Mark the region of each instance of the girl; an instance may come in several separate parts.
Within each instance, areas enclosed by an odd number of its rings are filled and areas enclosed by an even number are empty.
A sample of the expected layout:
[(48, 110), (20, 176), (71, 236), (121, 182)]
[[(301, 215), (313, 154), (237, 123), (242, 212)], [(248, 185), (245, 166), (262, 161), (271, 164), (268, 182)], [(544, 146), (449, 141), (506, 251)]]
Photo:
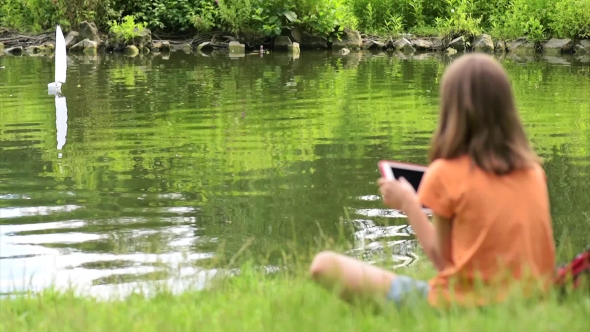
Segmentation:
[[(455, 303), (483, 305), (506, 298), (510, 282), (517, 281), (530, 286), (541, 281), (542, 289), (546, 289), (552, 279), (555, 267), (555, 249), (545, 174), (536, 155), (530, 147), (516, 108), (510, 82), (502, 66), (488, 55), (472, 54), (463, 56), (448, 67), (441, 83), (441, 100), (438, 126), (431, 143), (429, 158), (431, 162), (416, 194), (408, 181), (379, 179), (378, 183), (385, 205), (404, 212), (424, 252), (436, 267), (437, 275), (428, 282), (416, 280), (331, 252), (322, 252), (315, 256), (310, 268), (312, 277), (326, 286), (340, 285), (343, 297), (362, 295), (384, 297), (400, 305), (409, 293), (417, 292), (433, 306)], [(421, 205), (428, 206), (433, 212), (432, 225), (421, 209)]]

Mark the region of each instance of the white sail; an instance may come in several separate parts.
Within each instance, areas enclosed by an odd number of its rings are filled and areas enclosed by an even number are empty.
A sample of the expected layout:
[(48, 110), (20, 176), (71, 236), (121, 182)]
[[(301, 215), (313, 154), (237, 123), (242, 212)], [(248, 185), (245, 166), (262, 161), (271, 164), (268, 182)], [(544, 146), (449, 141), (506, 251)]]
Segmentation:
[(62, 31), (59, 24), (56, 29), (55, 57), (55, 83), (66, 83), (67, 61), (66, 46), (65, 39), (63, 35)]
[(61, 150), (66, 143), (67, 129), (67, 118), (68, 120), (67, 110), (66, 97), (57, 95), (55, 96), (56, 118), (57, 140), (57, 149)]

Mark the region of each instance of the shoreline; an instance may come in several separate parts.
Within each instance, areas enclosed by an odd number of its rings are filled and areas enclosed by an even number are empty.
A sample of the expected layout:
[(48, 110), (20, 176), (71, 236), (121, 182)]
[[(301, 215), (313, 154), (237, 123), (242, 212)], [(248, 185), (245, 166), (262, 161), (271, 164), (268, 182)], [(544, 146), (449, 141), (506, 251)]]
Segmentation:
[[(68, 54), (95, 55), (120, 53), (130, 56), (142, 54), (165, 54), (177, 51), (183, 51), (188, 54), (193, 53), (202, 53), (206, 55), (216, 52), (239, 56), (247, 54), (272, 51), (297, 55), (310, 50), (315, 51), (338, 52), (343, 55), (360, 51), (374, 51), (409, 55), (427, 53), (441, 53), (451, 55), (459, 53), (482, 52), (493, 54), (502, 54), (511, 53), (521, 56), (545, 55), (550, 56), (570, 55), (575, 56), (590, 56), (590, 39), (560, 39), (554, 38), (539, 42), (531, 42), (525, 36), (512, 40), (493, 39), (489, 34), (483, 34), (473, 37), (460, 36), (455, 38), (411, 35), (412, 34), (384, 35), (372, 35), (349, 29), (344, 29), (340, 38), (330, 42), (327, 38), (306, 34), (294, 29), (273, 38), (266, 38), (242, 36), (230, 36), (221, 32), (198, 35), (188, 38), (184, 35), (169, 35), (164, 39), (146, 29), (136, 31), (132, 39), (123, 40), (99, 31), (94, 23), (85, 21), (80, 24), (78, 31), (72, 30), (65, 34)], [(0, 56), (5, 55), (21, 56), (34, 55), (40, 56), (53, 54), (55, 46), (55, 32), (36, 34), (25, 34), (14, 31), (0, 29)]]
[(557, 330), (583, 330), (586, 324), (583, 318), (590, 306), (590, 302), (585, 298), (576, 294), (568, 294), (562, 299), (554, 292), (542, 300), (531, 301), (516, 295), (503, 304), (489, 305), (486, 309), (453, 307), (448, 310), (431, 308), (425, 301), (414, 302), (398, 311), (392, 303), (379, 299), (344, 302), (333, 292), (322, 288), (311, 280), (303, 269), (269, 275), (245, 267), (240, 275), (232, 278), (219, 278), (204, 290), (193, 290), (177, 293), (168, 288), (155, 286), (144, 289), (149, 295), (140, 292), (120, 299), (100, 300), (80, 294), (73, 289), (63, 291), (48, 289), (36, 293), (28, 292), (0, 299), (0, 329), (8, 331), (84, 331), (88, 330), (113, 331), (160, 331), (164, 330), (187, 331), (341, 331), (346, 330), (369, 331), (394, 329), (412, 331), (448, 330), (450, 324), (458, 331), (472, 331), (485, 326), (488, 330), (501, 331), (538, 331), (550, 326)]

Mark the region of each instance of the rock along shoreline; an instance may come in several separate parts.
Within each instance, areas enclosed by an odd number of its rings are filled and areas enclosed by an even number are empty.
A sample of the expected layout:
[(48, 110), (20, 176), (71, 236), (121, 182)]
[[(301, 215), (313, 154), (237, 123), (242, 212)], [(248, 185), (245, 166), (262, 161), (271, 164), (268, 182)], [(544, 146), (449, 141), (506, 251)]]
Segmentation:
[[(113, 53), (120, 53), (130, 56), (153, 53), (166, 53), (181, 50), (187, 53), (197, 52), (207, 54), (213, 52), (225, 52), (231, 55), (238, 56), (253, 52), (263, 52), (269, 49), (275, 52), (285, 52), (297, 55), (303, 50), (326, 51), (338, 52), (344, 55), (354, 51), (369, 50), (400, 53), (406, 55), (414, 53), (437, 52), (451, 55), (464, 52), (509, 53), (520, 55), (530, 55), (539, 54), (554, 56), (567, 54), (572, 55), (590, 56), (590, 40), (556, 39), (535, 43), (523, 37), (508, 41), (500, 40), (493, 40), (491, 36), (484, 34), (471, 38), (460, 36), (455, 38), (423, 37), (406, 34), (386, 37), (363, 34), (356, 30), (344, 29), (339, 40), (335, 38), (330, 42), (327, 38), (308, 34), (295, 29), (274, 38), (248, 38), (217, 33), (203, 34), (190, 39), (153, 39), (150, 29), (134, 30), (134, 36), (126, 41), (109, 34), (101, 34), (94, 23), (83, 21), (77, 31), (72, 30), (65, 36), (68, 53), (90, 55)], [(0, 55), (29, 56), (52, 55), (55, 48), (55, 34), (24, 35), (8, 31), (0, 31)]]

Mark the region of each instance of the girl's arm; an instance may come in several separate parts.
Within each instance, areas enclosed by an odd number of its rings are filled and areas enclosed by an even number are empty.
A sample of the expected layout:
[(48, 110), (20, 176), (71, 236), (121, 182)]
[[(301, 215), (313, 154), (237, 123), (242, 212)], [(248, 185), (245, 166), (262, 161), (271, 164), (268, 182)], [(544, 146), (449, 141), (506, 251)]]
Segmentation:
[(433, 263), (437, 270), (440, 271), (444, 269), (446, 265), (452, 262), (450, 239), (452, 226), (451, 220), (435, 215), (434, 218), (434, 225), (430, 223), (427, 216), (421, 209), (421, 205), (416, 196), (415, 199), (409, 200), (402, 208), (406, 215), (413, 229), (420, 244), (427, 256)]
[(451, 219), (450, 219), (435, 215), (433, 219), (436, 236), (436, 241), (437, 249), (439, 256), (442, 261), (442, 267), (439, 271), (446, 267), (448, 265), (452, 265), (452, 255), (451, 236), (452, 228), (453, 224)]
[(452, 220), (435, 215), (434, 218), (434, 225), (430, 223), (427, 216), (422, 210), (422, 204), (412, 185), (403, 178), (399, 180), (391, 180), (380, 177), (378, 184), (385, 203), (390, 208), (401, 210), (405, 213), (411, 226), (414, 231), (419, 242), (428, 257), (440, 272), (446, 265), (452, 263), (451, 248), (450, 242), (452, 224)]

